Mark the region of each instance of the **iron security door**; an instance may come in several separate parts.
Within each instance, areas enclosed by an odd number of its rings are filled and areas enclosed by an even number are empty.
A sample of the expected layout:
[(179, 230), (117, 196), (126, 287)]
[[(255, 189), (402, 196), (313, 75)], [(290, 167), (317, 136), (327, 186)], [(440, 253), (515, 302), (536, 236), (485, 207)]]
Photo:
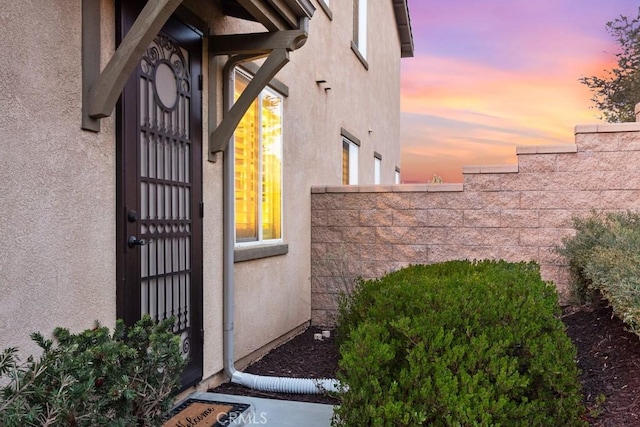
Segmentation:
[[(184, 387), (197, 383), (202, 377), (202, 240), (201, 203), (202, 198), (201, 131), (202, 126), (201, 95), (198, 85), (202, 58), (201, 33), (172, 18), (148, 47), (126, 87), (119, 103), (118, 183), (118, 315), (130, 326), (148, 312), (156, 321), (171, 317), (176, 319), (174, 331), (181, 339), (182, 354), (189, 362), (181, 378)], [(120, 3), (120, 35), (125, 34), (141, 9), (142, 4), (128, 0)]]

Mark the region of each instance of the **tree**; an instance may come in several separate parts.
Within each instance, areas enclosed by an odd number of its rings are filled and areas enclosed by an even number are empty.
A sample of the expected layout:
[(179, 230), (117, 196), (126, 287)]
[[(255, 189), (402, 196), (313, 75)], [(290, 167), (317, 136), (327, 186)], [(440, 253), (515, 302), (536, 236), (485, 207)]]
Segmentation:
[(640, 7), (637, 17), (632, 19), (622, 15), (618, 18), (606, 24), (607, 31), (614, 37), (620, 47), (620, 51), (614, 55), (618, 58), (618, 66), (607, 72), (605, 77), (592, 76), (579, 78), (579, 81), (589, 87), (593, 94), (592, 100), (597, 108), (603, 114), (599, 117), (609, 122), (626, 122), (635, 121), (634, 106), (640, 102)]

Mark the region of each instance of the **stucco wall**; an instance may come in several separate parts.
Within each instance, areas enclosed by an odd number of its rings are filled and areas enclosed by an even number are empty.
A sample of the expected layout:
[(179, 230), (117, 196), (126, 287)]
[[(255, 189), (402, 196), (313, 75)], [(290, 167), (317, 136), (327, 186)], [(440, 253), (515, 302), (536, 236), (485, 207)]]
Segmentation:
[[(59, 325), (78, 331), (92, 326), (95, 320), (112, 327), (116, 314), (116, 143), (114, 118), (102, 118), (100, 133), (81, 131), (81, 1), (61, 0), (53, 2), (9, 2), (0, 9), (0, 105), (4, 114), (0, 115), (0, 239), (0, 347), (17, 346), (30, 353), (36, 350), (29, 340), (29, 333), (38, 330), (46, 334)], [(331, 5), (332, 20), (319, 6), (311, 20), (307, 44), (290, 55), (291, 61), (275, 77), (290, 89), (284, 104), (284, 241), (290, 249), (286, 255), (235, 263), (236, 290), (235, 355), (239, 360), (309, 321), (311, 315), (310, 276), (310, 186), (341, 183), (342, 142), (339, 129), (344, 128), (360, 139), (360, 182), (373, 184), (373, 152), (382, 153), (382, 183), (393, 183), (395, 166), (399, 166), (399, 107), (400, 47), (391, 1), (369, 3), (368, 71), (351, 50), (352, 5), (341, 1)], [(215, 164), (207, 161), (206, 137), (222, 119), (223, 67), (227, 57), (213, 57), (204, 60), (203, 118), (203, 143), (203, 258), (204, 378), (214, 375), (223, 369), (222, 350), (222, 249), (222, 155)], [(210, 27), (213, 35), (265, 31), (259, 24), (223, 16), (218, 3), (187, 0), (183, 4)], [(102, 0), (102, 67), (115, 51), (115, 13), (113, 0)], [(315, 81), (326, 79), (330, 90)]]
[[(393, 184), (395, 167), (400, 165), (399, 126), (400, 47), (391, 1), (369, 2), (369, 28), (368, 71), (351, 49), (352, 31), (352, 4), (347, 2), (331, 2), (332, 20), (319, 6), (310, 22), (308, 39), (304, 47), (290, 53), (290, 61), (275, 78), (288, 87), (289, 93), (284, 102), (284, 152), (283, 237), (289, 249), (287, 255), (236, 263), (235, 277), (236, 287), (235, 354), (237, 359), (244, 357), (296, 327), (309, 321), (311, 315), (310, 254), (310, 187), (319, 184), (339, 185), (342, 178), (342, 149), (341, 128), (345, 128), (360, 139), (360, 182), (373, 184), (374, 150), (383, 155), (382, 183)], [(236, 20), (229, 20), (227, 25), (246, 25)], [(327, 80), (326, 84), (318, 85), (316, 80)], [(228, 26), (225, 31), (238, 30)]]
[[(75, 330), (92, 327), (96, 319), (111, 327), (115, 320), (115, 199), (114, 124), (111, 119), (102, 120), (102, 132), (96, 134), (80, 130), (81, 106), (81, 1), (60, 0), (52, 2), (5, 2), (0, 10), (0, 95), (0, 165), (0, 348), (17, 345), (28, 353), (35, 350), (29, 339), (29, 332), (40, 331), (47, 334), (56, 326), (65, 326)], [(112, 7), (103, 2), (105, 55), (112, 47), (114, 28)]]
[(534, 146), (517, 148), (518, 163), (514, 166), (472, 166), (464, 168), (464, 184), (436, 184), (391, 186), (313, 187), (312, 195), (312, 324), (331, 325), (335, 320), (336, 301), (339, 293), (351, 286), (354, 277), (375, 278), (410, 264), (433, 263), (456, 259), (504, 259), (510, 261), (538, 261), (543, 278), (554, 282), (562, 298), (568, 297), (570, 279), (565, 259), (555, 253), (555, 248), (562, 243), (562, 238), (573, 234), (572, 217), (587, 215), (592, 210), (640, 210), (640, 124), (628, 123), (616, 125), (576, 126), (576, 145), (554, 147)]

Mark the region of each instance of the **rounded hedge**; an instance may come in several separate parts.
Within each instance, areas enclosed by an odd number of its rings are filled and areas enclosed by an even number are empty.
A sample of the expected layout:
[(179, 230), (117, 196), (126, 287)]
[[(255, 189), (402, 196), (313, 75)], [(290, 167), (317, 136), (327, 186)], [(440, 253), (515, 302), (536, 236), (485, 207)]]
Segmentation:
[(361, 281), (353, 294), (342, 302), (338, 323), (341, 359), (338, 379), (347, 386), (333, 420), (333, 426), (570, 426), (586, 425), (581, 419), (584, 410), (575, 359), (576, 351), (559, 318), (560, 313), (555, 288), (541, 279), (538, 264), (486, 261), (454, 261), (439, 264), (411, 266), (377, 280)]

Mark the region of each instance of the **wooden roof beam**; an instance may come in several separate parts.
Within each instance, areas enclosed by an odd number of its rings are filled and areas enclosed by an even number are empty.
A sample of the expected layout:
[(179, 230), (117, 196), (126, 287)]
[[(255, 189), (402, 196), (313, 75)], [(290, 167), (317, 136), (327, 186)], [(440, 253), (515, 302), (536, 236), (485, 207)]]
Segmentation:
[(287, 49), (275, 49), (269, 55), (254, 77), (251, 80), (240, 96), (226, 114), (222, 121), (210, 135), (209, 146), (209, 161), (215, 161), (215, 153), (225, 150), (231, 138), (242, 118), (252, 103), (268, 83), (277, 73), (277, 72), (289, 62), (289, 53)]
[(209, 52), (213, 55), (256, 54), (267, 54), (276, 49), (285, 49), (291, 51), (298, 49), (305, 43), (308, 36), (306, 31), (302, 30), (289, 30), (264, 33), (235, 34), (227, 35), (215, 35), (209, 37)]
[(268, 31), (276, 31), (290, 29), (292, 28), (276, 11), (263, 1), (243, 0), (238, 0), (238, 3), (244, 8), (262, 24), (266, 27)]
[[(82, 74), (83, 94), (82, 129), (98, 132), (100, 128), (100, 119), (111, 115), (118, 99), (128, 79), (148, 46), (183, 0), (149, 0), (103, 70), (100, 72), (100, 29), (101, 25), (100, 10), (100, 2), (93, 0), (83, 0), (82, 5), (83, 22), (82, 35), (82, 47), (83, 65)], [(237, 0), (239, 4), (267, 28), (272, 34), (265, 37), (254, 34), (225, 38), (213, 41), (220, 43), (225, 52), (233, 51), (234, 47), (247, 50), (239, 53), (255, 52), (265, 56), (277, 50), (292, 51), (302, 46), (306, 40), (308, 27), (308, 19), (313, 15), (315, 8), (309, 0)]]
[(315, 8), (309, 0), (237, 0), (238, 4), (248, 11), (257, 21), (261, 23), (270, 31), (278, 31), (294, 29), (298, 27), (299, 18), (311, 18), (315, 12)]
[[(94, 127), (98, 119), (110, 116), (121, 93), (129, 77), (146, 49), (173, 13), (182, 2), (182, 0), (156, 0), (147, 2), (140, 14), (106, 66), (93, 82), (84, 82), (85, 87), (90, 86), (84, 97), (83, 114), (83, 128), (88, 130), (99, 131), (99, 123)], [(98, 41), (100, 29), (98, 12), (98, 22), (83, 22), (83, 38), (88, 32), (97, 31)], [(95, 15), (95, 7), (99, 8), (99, 2), (92, 0), (83, 0), (83, 13)], [(83, 54), (92, 48), (91, 44), (85, 45), (83, 39)], [(95, 28), (87, 28), (89, 24)], [(83, 79), (89, 77), (85, 75)]]

